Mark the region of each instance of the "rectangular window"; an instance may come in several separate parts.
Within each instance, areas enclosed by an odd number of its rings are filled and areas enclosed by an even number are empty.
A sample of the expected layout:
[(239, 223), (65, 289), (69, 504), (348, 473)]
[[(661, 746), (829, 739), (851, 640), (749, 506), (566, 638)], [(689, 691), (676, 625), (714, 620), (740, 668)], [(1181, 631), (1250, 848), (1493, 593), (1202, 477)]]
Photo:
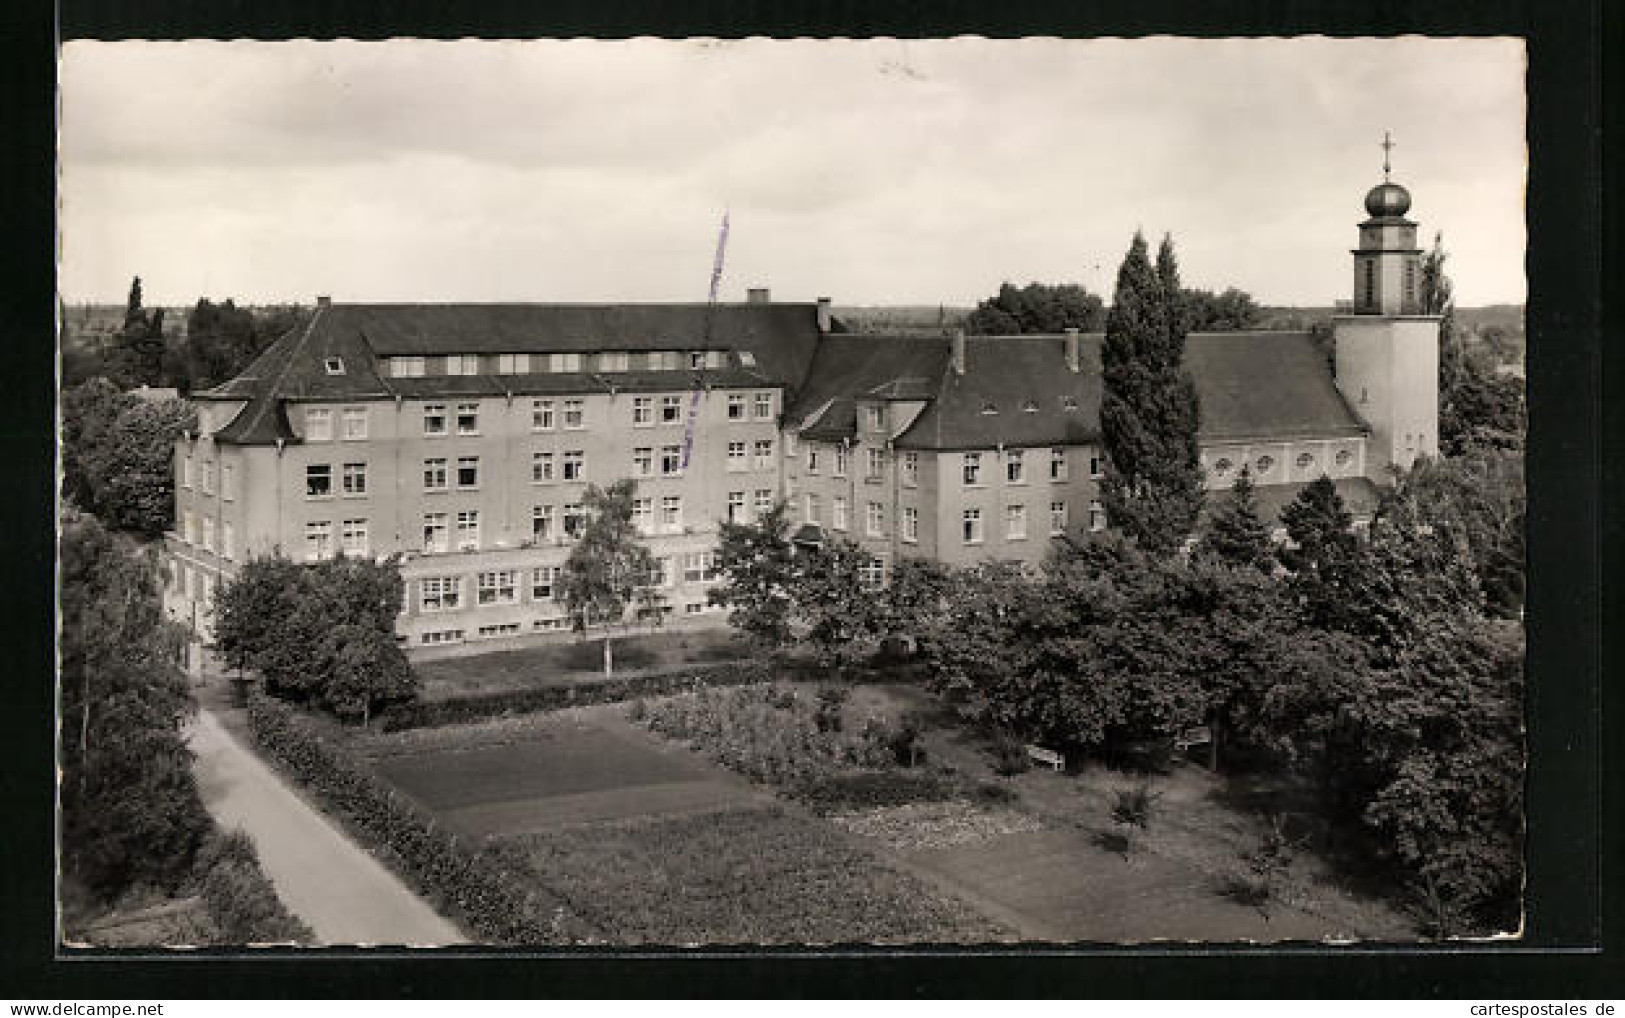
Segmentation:
[(532, 483), (547, 483), (554, 480), (554, 454), (550, 451), (538, 451), (533, 453), (532, 460)]
[(653, 472), (653, 449), (649, 447), (638, 447), (633, 450), (634, 475), (644, 477), (651, 476)]
[(500, 624), (482, 625), (477, 628), (477, 635), (482, 638), (497, 638), (518, 635), (521, 628), (518, 623), (498, 623)]
[(1091, 455), (1089, 462), (1089, 475), (1091, 479), (1100, 479), (1103, 475), (1103, 462), (1101, 457), (1097, 455)]
[(342, 465), (342, 490), (344, 495), (348, 497), (358, 497), (367, 495), (367, 466), (365, 462), (359, 463), (346, 463)]
[(883, 587), (885, 580), (885, 560), (877, 556), (868, 556), (859, 568), (860, 582), (866, 587), (873, 589)]
[(478, 510), (466, 510), (457, 512), (457, 544), (458, 550), (477, 550), (480, 546), (480, 519)]
[(562, 478), (566, 481), (581, 481), (584, 476), (584, 450), (572, 450), (563, 452), (562, 461)]
[(885, 450), (878, 448), (871, 447), (866, 450), (867, 469), (866, 474), (867, 478), (875, 480), (883, 478), (885, 470)]
[(815, 475), (819, 473), (819, 451), (817, 447), (813, 445), (809, 445), (807, 449), (807, 473), (810, 475)]
[(530, 369), (528, 353), (506, 353), (498, 355), (498, 374), (509, 375), (528, 374)]
[(653, 585), (667, 587), (674, 586), (676, 582), (676, 575), (673, 560), (668, 557), (655, 558), (652, 579)]
[(457, 434), (462, 435), (479, 435), (479, 404), (475, 402), (457, 404)]
[(981, 513), (980, 509), (972, 508), (963, 510), (962, 519), (962, 535), (964, 544), (980, 544), (983, 540), (983, 531)]
[(551, 601), (555, 596), (559, 572), (559, 566), (543, 566), (532, 569), (531, 585), (531, 600), (542, 602)]
[(805, 522), (815, 524), (820, 523), (821, 507), (821, 499), (816, 493), (808, 492), (805, 496)]
[(753, 395), (754, 417), (758, 420), (770, 420), (773, 416), (773, 394), (769, 392), (758, 392)]
[(848, 472), (849, 450), (846, 446), (842, 445), (834, 447), (834, 454), (833, 477), (846, 477)]
[(221, 466), (221, 480), (222, 498), (226, 501), (234, 501), (236, 492), (235, 475), (235, 469), (233, 464), (226, 463)]
[(1055, 535), (1060, 535), (1064, 533), (1068, 524), (1068, 512), (1067, 503), (1063, 501), (1053, 501), (1050, 505), (1050, 534)]
[(579, 539), (587, 525), (587, 514), (583, 504), (566, 504), (563, 508), (562, 518), (564, 536), (569, 540)]
[(676, 445), (669, 445), (661, 447), (661, 472), (663, 476), (679, 476), (682, 471), (682, 464), (681, 447)]
[(342, 520), (341, 531), (342, 548), (346, 556), (366, 557), (369, 553), (369, 538), (368, 521), (364, 519)]
[(479, 373), (479, 359), (477, 355), (469, 354), (455, 354), (445, 356), (445, 374), (449, 376), (471, 376)]
[(661, 422), (667, 424), (680, 422), (681, 418), (681, 396), (663, 396), (661, 402)]
[(866, 413), (868, 428), (872, 431), (885, 431), (885, 407), (881, 405), (872, 405), (866, 408)]
[(902, 539), (908, 543), (916, 543), (918, 539), (918, 509), (914, 507), (905, 507), (901, 509), (902, 519)]
[(635, 427), (646, 427), (653, 425), (653, 397), (634, 397), (632, 403), (632, 422)]
[(464, 631), (459, 629), (423, 632), (420, 637), (420, 642), (424, 645), (442, 645), (462, 642), (464, 635)]
[(447, 434), (447, 413), (445, 404), (425, 404), (423, 408), (423, 433), (427, 436), (439, 436)]
[(625, 352), (605, 352), (599, 354), (597, 358), (599, 370), (603, 372), (615, 373), (629, 371), (630, 361), (629, 354)]
[(879, 537), (884, 535), (884, 504), (877, 502), (869, 502), (867, 507), (866, 522), (866, 529), (869, 536)]
[(312, 521), (305, 524), (305, 543), (306, 557), (308, 561), (317, 561), (330, 558), (332, 554), (332, 521)]
[(191, 489), (192, 485), (192, 468), (193, 462), (191, 454), (186, 454), (182, 457), (181, 464), (181, 484), (183, 488)]
[(980, 484), (980, 453), (969, 452), (962, 455), (962, 478), (964, 486), (975, 486)]
[(1024, 464), (1024, 455), (1022, 450), (1006, 450), (1006, 478), (1008, 484), (1020, 484), (1025, 483)]
[(233, 560), (235, 556), (234, 528), (232, 522), (222, 522), (221, 537), (221, 555), (228, 560)]
[(426, 372), (425, 363), (425, 358), (421, 356), (398, 356), (390, 359), (391, 376), (399, 378), (424, 377)]
[(683, 582), (709, 582), (716, 579), (719, 574), (715, 564), (714, 555), (710, 552), (694, 552), (683, 555)]
[(365, 440), (368, 436), (368, 412), (366, 407), (349, 407), (342, 410), (343, 438), (347, 440)]
[(538, 541), (550, 541), (554, 535), (554, 506), (550, 505), (533, 506), (532, 517), (532, 539)]
[(663, 496), (661, 506), (661, 524), (669, 532), (681, 531), (683, 522), (682, 507), (682, 496)]
[(448, 490), (448, 479), (447, 460), (443, 458), (428, 458), (423, 461), (423, 489), (427, 492)]
[(555, 426), (555, 418), (554, 401), (550, 399), (534, 399), (532, 403), (532, 431), (539, 431), (553, 430)]
[(786, 432), (784, 435), (784, 453), (787, 458), (796, 458), (799, 454), (798, 444), (799, 440), (796, 432)]
[(456, 610), (461, 607), (461, 578), (453, 576), (445, 577), (424, 577), (420, 582), (420, 609), (424, 612), (436, 612)]
[(459, 489), (476, 489), (479, 485), (479, 456), (464, 456), (458, 458), (456, 472), (456, 484)]
[(774, 468), (773, 449), (773, 441), (769, 439), (755, 441), (753, 445), (753, 466), (757, 469), (770, 469)]
[(695, 351), (688, 353), (688, 367), (692, 370), (700, 370), (705, 366), (706, 360), (704, 352)]
[(306, 441), (329, 441), (333, 438), (331, 410), (324, 408), (307, 408), (304, 413)]
[(563, 400), (562, 424), (566, 430), (581, 430), (584, 426), (584, 400), (577, 398)]
[(477, 592), (476, 603), (481, 606), (517, 603), (518, 570), (494, 570), (477, 573)]
[(746, 396), (741, 393), (730, 393), (727, 398), (727, 419), (731, 421), (740, 421), (746, 418)]
[(753, 510), (758, 519), (772, 510), (774, 501), (772, 489), (756, 489), (753, 498)]
[(582, 371), (582, 356), (578, 351), (569, 353), (555, 353), (550, 356), (550, 370), (554, 373), (576, 373)]
[(194, 543), (194, 519), (192, 511), (188, 509), (182, 511), (181, 530), (181, 536), (183, 541), (189, 544)]
[(1006, 536), (1008, 540), (1024, 540), (1027, 536), (1027, 517), (1025, 505), (1018, 504), (1006, 506)]
[(638, 533), (647, 535), (654, 531), (653, 502), (651, 498), (634, 498), (632, 508), (632, 522)]
[(449, 551), (449, 518), (445, 512), (423, 514), (423, 552), (428, 553), (443, 553)]
[(832, 514), (831, 525), (833, 529), (844, 531), (848, 530), (848, 510), (847, 499), (842, 496), (834, 496), (832, 503)]
[(306, 498), (328, 498), (333, 494), (331, 464), (311, 464), (306, 466)]
[(205, 459), (200, 463), (200, 485), (203, 495), (213, 495), (213, 461)]
[(1096, 499), (1089, 503), (1089, 517), (1088, 524), (1090, 532), (1099, 532), (1104, 530), (1106, 526), (1106, 515), (1102, 503)]
[(203, 515), (202, 546), (205, 551), (214, 551), (215, 520), (211, 515)]
[(1062, 482), (1068, 480), (1068, 467), (1065, 448), (1051, 448), (1049, 475), (1051, 481)]
[(727, 492), (726, 503), (726, 518), (729, 523), (742, 523), (744, 519), (745, 495), (743, 491)]
[(919, 456), (917, 452), (903, 452), (902, 457), (902, 465), (903, 469), (902, 480), (903, 485), (907, 487), (917, 487), (919, 478)]

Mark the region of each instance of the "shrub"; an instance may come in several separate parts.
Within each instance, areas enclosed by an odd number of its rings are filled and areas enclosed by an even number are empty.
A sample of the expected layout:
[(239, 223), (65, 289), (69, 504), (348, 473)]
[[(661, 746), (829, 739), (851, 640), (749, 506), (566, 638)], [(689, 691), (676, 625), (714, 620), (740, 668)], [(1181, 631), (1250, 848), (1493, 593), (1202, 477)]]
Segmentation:
[(1020, 800), (1019, 793), (1013, 788), (1006, 784), (998, 782), (986, 781), (978, 783), (975, 789), (975, 797), (978, 801), (992, 805), (1012, 804)]
[(1009, 735), (1003, 735), (995, 739), (990, 749), (994, 762), (994, 771), (1001, 776), (1008, 777), (1028, 771), (1032, 766), (1025, 747), (1020, 741)]
[(200, 892), (215, 930), (212, 942), (222, 945), (277, 943), (311, 944), (315, 936), (308, 926), (288, 912), (261, 869), (252, 841), (241, 830), (213, 836), (199, 853), (197, 869), (201, 877)]
[(939, 802), (954, 798), (958, 791), (954, 784), (940, 775), (922, 771), (880, 770), (831, 775), (805, 785), (795, 791), (796, 796), (821, 812), (896, 806), (920, 802)]
[(1112, 818), (1117, 824), (1142, 830), (1147, 829), (1155, 803), (1161, 797), (1160, 793), (1151, 792), (1149, 783), (1142, 781), (1128, 788), (1119, 789), (1115, 792), (1111, 812)]
[(841, 732), (844, 727), (843, 709), (850, 696), (850, 687), (833, 685), (821, 688), (818, 693), (818, 711), (816, 717), (816, 724), (820, 732)]
[(249, 722), (256, 743), (343, 821), (359, 839), (394, 858), (411, 880), (435, 902), (463, 918), (466, 928), (483, 941), (504, 944), (541, 944), (582, 939), (586, 931), (553, 899), (521, 876), (527, 872), (524, 857), (510, 846), (494, 843), (464, 843), (385, 785), (344, 750), (323, 740), (292, 707), (258, 694), (250, 701)]

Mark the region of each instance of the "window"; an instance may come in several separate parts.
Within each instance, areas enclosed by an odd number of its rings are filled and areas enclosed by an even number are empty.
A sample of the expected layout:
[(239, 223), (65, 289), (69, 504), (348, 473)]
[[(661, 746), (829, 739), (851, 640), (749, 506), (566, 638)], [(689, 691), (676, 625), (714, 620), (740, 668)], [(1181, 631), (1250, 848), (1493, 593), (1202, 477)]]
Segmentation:
[(919, 453), (910, 451), (902, 453), (902, 482), (905, 487), (914, 487), (918, 485), (919, 477)]
[(532, 539), (536, 541), (550, 541), (554, 535), (554, 508), (551, 504), (533, 506), (532, 517)]
[(848, 530), (848, 507), (846, 498), (842, 496), (834, 496), (832, 503), (832, 515), (831, 524), (832, 528), (843, 531)]
[(423, 481), (423, 487), (426, 492), (439, 491), (446, 491), (448, 484), (447, 460), (443, 458), (429, 458), (424, 460)]
[(460, 376), (475, 375), (479, 373), (479, 359), (477, 355), (467, 354), (455, 354), (445, 356), (445, 374), (449, 376)]
[(698, 370), (704, 367), (706, 363), (706, 357), (704, 352), (688, 352), (688, 367), (693, 370)]
[(870, 447), (866, 451), (867, 468), (866, 473), (867, 478), (874, 480), (882, 479), (885, 473), (886, 459), (884, 449)]
[(1272, 467), (1274, 462), (1273, 457), (1267, 455), (1259, 457), (1256, 462), (1256, 466), (1258, 473), (1263, 474), (1267, 473)]
[(661, 524), (667, 531), (677, 531), (682, 529), (682, 496), (662, 496), (661, 509)]
[(1025, 484), (1024, 465), (1024, 455), (1022, 450), (1008, 450), (1005, 455), (1006, 474), (1007, 484)]
[(459, 550), (477, 550), (480, 545), (480, 519), (478, 510), (466, 510), (457, 512), (457, 546)]
[(368, 521), (364, 519), (351, 519), (342, 521), (341, 530), (341, 546), (345, 555), (364, 557), (369, 554), (369, 542)]
[(204, 550), (214, 551), (215, 521), (211, 515), (205, 514), (203, 518), (202, 539), (201, 543)]
[(847, 477), (849, 456), (849, 449), (844, 445), (834, 447), (834, 455), (833, 476), (840, 477)]
[(918, 539), (918, 522), (919, 518), (918, 509), (914, 507), (903, 507), (901, 511), (902, 523), (902, 540), (908, 543), (916, 543)]
[(704, 352), (704, 366), (708, 369), (721, 369), (727, 367), (728, 361), (726, 351), (718, 350), (709, 350)]
[(225, 501), (234, 501), (236, 492), (234, 464), (225, 463), (221, 468), (221, 486), (222, 496)]
[(653, 451), (651, 447), (638, 447), (633, 450), (634, 474), (638, 476), (651, 476), (653, 471)]
[(681, 447), (676, 445), (661, 446), (661, 472), (663, 476), (679, 476), (682, 471), (682, 462)]
[(465, 456), (457, 458), (456, 481), (458, 489), (474, 489), (479, 487), (479, 456)]
[(632, 419), (633, 425), (637, 427), (645, 427), (653, 425), (653, 397), (634, 397), (632, 403), (633, 410)]
[(532, 569), (531, 586), (531, 596), (533, 601), (550, 601), (555, 597), (558, 578), (560, 570), (559, 566), (542, 566)]
[(532, 624), (534, 628), (540, 631), (561, 631), (569, 627), (569, 620), (562, 617), (548, 617), (534, 620)]
[(687, 602), (685, 605), (685, 614), (690, 615), (700, 615), (705, 609), (705, 604), (702, 602)]
[(462, 435), (479, 435), (478, 417), (479, 411), (479, 404), (475, 402), (457, 404), (457, 434)]
[(669, 587), (676, 584), (676, 575), (673, 560), (668, 557), (662, 557), (654, 560), (654, 568), (651, 575), (651, 581), (654, 585)]
[(742, 441), (727, 442), (727, 471), (732, 472), (741, 472), (747, 469), (746, 452), (746, 443)]
[(481, 638), (497, 638), (518, 635), (521, 627), (518, 623), (498, 623), (500, 624), (482, 625), (477, 628), (477, 635)]
[(870, 556), (865, 558), (859, 569), (860, 582), (865, 586), (871, 588), (878, 588), (884, 585), (885, 579), (885, 560), (877, 556)]
[(581, 430), (584, 426), (584, 400), (577, 398), (563, 400), (563, 427), (568, 430)]
[(794, 458), (799, 455), (798, 442), (798, 435), (794, 432), (786, 432), (784, 435), (784, 453), (787, 458)]
[(464, 631), (460, 629), (452, 629), (453, 630), (433, 631), (424, 632), (420, 636), (420, 642), (424, 645), (439, 645), (457, 643), (463, 641)]
[(963, 509), (962, 522), (963, 543), (968, 544), (980, 544), (983, 540), (983, 531), (981, 513), (979, 508)]
[(680, 366), (680, 354), (674, 351), (652, 351), (647, 353), (648, 369), (653, 370), (677, 370)]
[(528, 374), (530, 369), (529, 362), (529, 355), (525, 353), (507, 353), (498, 355), (498, 373), (504, 375)]
[(312, 521), (305, 524), (305, 547), (307, 561), (317, 561), (332, 557), (332, 521)]
[(307, 408), (304, 413), (306, 441), (329, 441), (333, 438), (331, 410), (324, 408)]
[(424, 577), (420, 582), (420, 609), (424, 612), (436, 612), (456, 610), (460, 608), (461, 582), (459, 577)]
[(578, 351), (571, 353), (554, 353), (547, 356), (547, 370), (552, 373), (573, 373), (582, 371), (581, 355)]
[(1068, 466), (1065, 448), (1053, 448), (1051, 452), (1049, 473), (1050, 481), (1063, 482), (1068, 479)]
[(753, 397), (753, 413), (756, 420), (770, 420), (773, 416), (773, 394), (769, 392), (756, 392)]
[(341, 481), (343, 494), (348, 497), (359, 497), (367, 495), (367, 465), (363, 462), (358, 463), (346, 463), (342, 465)]
[(391, 376), (399, 378), (410, 377), (423, 377), (425, 373), (425, 358), (421, 356), (398, 356), (390, 359)]
[(1006, 539), (1011, 540), (1024, 540), (1027, 536), (1027, 519), (1026, 506), (1021, 504), (1015, 504), (1006, 506)]
[(661, 422), (669, 424), (678, 422), (681, 418), (681, 396), (663, 396), (661, 402)]
[(1335, 464), (1340, 467), (1346, 467), (1353, 461), (1353, 454), (1349, 449), (1344, 449), (1337, 452), (1334, 459)]
[(234, 528), (232, 522), (222, 522), (221, 539), (221, 555), (228, 560), (233, 560), (235, 556)]
[(1064, 533), (1068, 523), (1068, 510), (1066, 501), (1051, 501), (1050, 506), (1050, 534), (1055, 535), (1060, 535)]
[(872, 431), (885, 431), (885, 407), (881, 405), (866, 406), (866, 417), (868, 429)]
[(726, 499), (726, 520), (731, 523), (743, 523), (745, 499), (745, 494), (742, 490), (737, 492), (728, 492)]
[(1307, 469), (1313, 466), (1315, 460), (1312, 454), (1306, 451), (1302, 453), (1297, 457), (1296, 462), (1297, 467), (1301, 469)]
[(184, 541), (189, 544), (194, 542), (194, 520), (192, 511), (188, 509), (183, 511), (182, 515), (181, 536)]
[(534, 399), (532, 403), (532, 431), (539, 431), (552, 430), (555, 426), (555, 420), (554, 401), (550, 399)]
[(807, 451), (807, 473), (811, 475), (816, 475), (819, 471), (819, 451), (817, 447), (813, 445), (809, 445)]
[(438, 436), (447, 434), (447, 424), (446, 407), (442, 404), (425, 404), (423, 410), (423, 433), (427, 436)]
[(1035, 401), (1030, 399), (1023, 401), (1021, 409), (1025, 413), (1037, 413), (1039, 408)]
[(532, 483), (547, 483), (554, 481), (554, 454), (550, 451), (535, 451), (532, 457)]
[(1088, 527), (1091, 532), (1099, 532), (1104, 530), (1106, 526), (1106, 515), (1102, 503), (1098, 500), (1093, 500), (1089, 503), (1088, 514)]
[(428, 553), (442, 553), (449, 550), (449, 518), (445, 512), (423, 514), (423, 552)]
[(769, 439), (755, 441), (753, 447), (753, 466), (757, 469), (770, 469), (774, 467), (773, 450), (773, 441)]
[(963, 484), (967, 486), (977, 486), (980, 482), (980, 475), (981, 457), (980, 453), (963, 453), (962, 460), (962, 474)]
[(584, 505), (577, 503), (572, 504), (566, 504), (563, 508), (562, 518), (563, 532), (566, 539), (571, 540), (579, 539), (587, 524), (587, 515)]
[(629, 370), (630, 362), (629, 354), (625, 352), (606, 352), (598, 354), (598, 369), (603, 372), (624, 372)]
[(1091, 455), (1089, 462), (1089, 475), (1091, 479), (1100, 479), (1103, 475), (1103, 459), (1097, 455)]
[(1063, 399), (1063, 411), (1068, 412), (1077, 411), (1079, 407), (1078, 399), (1074, 396), (1065, 396)]
[(744, 394), (732, 393), (727, 396), (727, 419), (731, 421), (740, 421), (746, 418), (746, 398)]
[(1216, 476), (1223, 476), (1229, 473), (1233, 466), (1232, 461), (1228, 458), (1222, 457), (1214, 462), (1213, 469)]
[(1416, 297), (1416, 263), (1412, 259), (1407, 259), (1404, 264), (1403, 296), (1407, 304), (1414, 304)]
[(651, 498), (634, 498), (632, 506), (632, 522), (637, 531), (641, 534), (650, 534), (654, 531), (653, 508), (653, 502)]
[(518, 570), (496, 570), (477, 573), (477, 584), (476, 603), (481, 606), (517, 603)]
[(332, 473), (330, 464), (311, 464), (306, 466), (306, 498), (326, 498), (332, 496)]
[(885, 512), (883, 503), (870, 501), (867, 506), (866, 519), (866, 531), (869, 536), (879, 537), (884, 535)]
[(367, 409), (363, 407), (349, 407), (342, 410), (343, 439), (348, 440), (365, 440), (368, 436), (368, 424)]
[(998, 406), (993, 402), (989, 401), (983, 403), (980, 410), (981, 414), (990, 416), (998, 414)]
[(820, 523), (821, 507), (821, 499), (816, 493), (808, 492), (805, 496), (805, 522), (815, 524)]
[(205, 459), (200, 464), (200, 485), (203, 495), (213, 495), (213, 461)]
[(571, 450), (563, 453), (562, 462), (562, 478), (566, 481), (579, 481), (583, 479), (584, 473), (584, 450)]
[(1363, 285), (1363, 303), (1368, 307), (1375, 304), (1375, 260), (1366, 258), (1362, 263), (1364, 272)]
[(683, 582), (707, 582), (717, 579), (718, 571), (715, 565), (713, 553), (707, 551), (688, 553), (683, 556)]
[(756, 489), (753, 498), (753, 510), (756, 516), (760, 517), (772, 511), (774, 500), (772, 489)]

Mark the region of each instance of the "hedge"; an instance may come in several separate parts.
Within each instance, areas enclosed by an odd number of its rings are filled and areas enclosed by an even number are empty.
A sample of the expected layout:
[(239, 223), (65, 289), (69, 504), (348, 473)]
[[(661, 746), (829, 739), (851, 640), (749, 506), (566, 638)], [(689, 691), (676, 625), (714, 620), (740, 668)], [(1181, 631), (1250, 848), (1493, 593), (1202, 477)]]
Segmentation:
[(459, 919), (467, 930), (484, 942), (511, 945), (575, 943), (598, 939), (557, 900), (526, 879), (527, 859), (516, 847), (461, 838), (439, 827), (431, 816), (387, 786), (344, 749), (324, 740), (294, 707), (257, 693), (249, 702), (250, 729), (258, 745), (343, 821), (357, 838), (392, 859), (427, 898)]
[(553, 685), (476, 694), (431, 701), (419, 701), (390, 708), (378, 718), (384, 732), (482, 721), (506, 714), (523, 714), (687, 692), (701, 686), (722, 687), (769, 681), (775, 677), (775, 669), (759, 661), (732, 661), (708, 665), (689, 666), (678, 670), (589, 680), (563, 685)]
[(197, 868), (201, 875), (200, 891), (209, 916), (215, 927), (214, 943), (226, 945), (286, 943), (311, 944), (316, 939), (310, 928), (287, 910), (262, 870), (252, 840), (240, 830), (215, 835), (199, 854)]

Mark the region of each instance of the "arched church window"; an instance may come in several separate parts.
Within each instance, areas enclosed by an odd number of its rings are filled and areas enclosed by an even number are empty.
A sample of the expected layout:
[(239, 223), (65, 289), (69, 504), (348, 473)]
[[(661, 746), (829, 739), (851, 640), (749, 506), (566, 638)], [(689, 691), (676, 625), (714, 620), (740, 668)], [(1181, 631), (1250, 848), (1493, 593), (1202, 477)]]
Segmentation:
[(1258, 458), (1256, 462), (1257, 471), (1261, 474), (1266, 473), (1270, 470), (1274, 463), (1273, 456), (1265, 455)]
[(1306, 469), (1310, 467), (1314, 464), (1314, 458), (1312, 454), (1308, 452), (1303, 452), (1297, 458), (1296, 463), (1298, 468), (1302, 469)]

